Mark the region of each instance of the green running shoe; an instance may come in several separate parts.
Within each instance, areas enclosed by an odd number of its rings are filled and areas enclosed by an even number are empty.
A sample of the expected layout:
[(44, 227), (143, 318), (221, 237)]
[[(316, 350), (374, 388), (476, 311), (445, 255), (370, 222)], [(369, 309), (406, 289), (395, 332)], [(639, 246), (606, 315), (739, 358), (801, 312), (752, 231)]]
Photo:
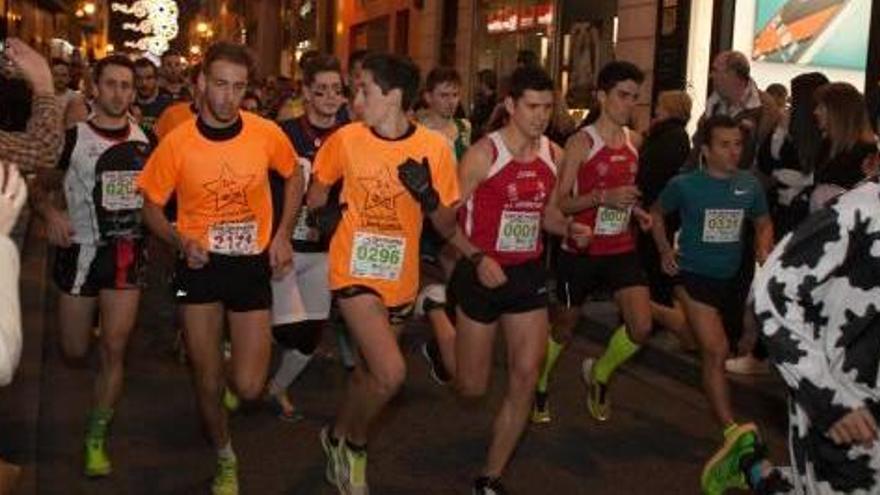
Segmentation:
[(551, 418), (549, 408), (548, 394), (545, 392), (536, 391), (531, 416), (530, 418), (532, 423), (539, 424), (551, 423)]
[(341, 442), (339, 456), (338, 486), (342, 494), (351, 495), (369, 495), (369, 490), (366, 479), (367, 457), (366, 451), (357, 452), (348, 447), (344, 442)]
[(217, 471), (212, 483), (212, 495), (238, 495), (239, 491), (237, 475), (237, 460), (233, 458), (218, 458)]
[(757, 427), (751, 422), (737, 427), (725, 435), (724, 444), (709, 460), (705, 465), (701, 477), (701, 486), (704, 494), (711, 495), (721, 495), (729, 489), (748, 489), (747, 479), (741, 467), (743, 458), (753, 455), (758, 444)]
[(222, 397), (224, 407), (230, 412), (235, 412), (240, 406), (240, 400), (237, 396), (229, 387), (225, 387), (224, 390), (223, 399)]
[(112, 473), (112, 465), (106, 450), (104, 436), (92, 436), (86, 438), (85, 442), (84, 457), (84, 472), (87, 477), (105, 477)]
[(596, 360), (592, 358), (585, 358), (582, 363), (582, 377), (588, 389), (587, 401), (588, 411), (591, 416), (598, 421), (604, 422), (611, 418), (611, 404), (608, 392), (608, 386), (596, 380), (593, 371)]

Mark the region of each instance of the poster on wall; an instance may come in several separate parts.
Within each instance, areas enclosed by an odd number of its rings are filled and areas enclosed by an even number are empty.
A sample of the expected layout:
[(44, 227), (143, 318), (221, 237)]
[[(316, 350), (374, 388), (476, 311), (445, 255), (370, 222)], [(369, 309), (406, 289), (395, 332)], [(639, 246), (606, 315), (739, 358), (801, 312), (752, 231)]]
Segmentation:
[(753, 60), (763, 62), (834, 68), (856, 71), (864, 71), (867, 59), (871, 4), (869, 0), (755, 0), (753, 39), (751, 54)]

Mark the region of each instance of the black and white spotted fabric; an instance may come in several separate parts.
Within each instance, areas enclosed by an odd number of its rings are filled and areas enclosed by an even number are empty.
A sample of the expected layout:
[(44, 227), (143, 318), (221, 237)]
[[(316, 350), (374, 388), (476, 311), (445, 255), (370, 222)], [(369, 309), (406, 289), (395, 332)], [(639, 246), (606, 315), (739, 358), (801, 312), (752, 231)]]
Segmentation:
[(874, 179), (839, 197), (827, 208), (817, 211), (776, 247), (754, 284), (755, 309), (768, 349), (771, 361), (780, 372), (790, 391), (790, 448), (796, 493), (813, 494), (849, 493), (858, 494), (880, 493), (880, 442), (875, 442), (872, 448), (835, 445), (826, 433), (835, 422), (854, 408), (865, 406), (880, 420), (880, 390), (878, 386), (878, 366), (880, 362), (880, 185)]

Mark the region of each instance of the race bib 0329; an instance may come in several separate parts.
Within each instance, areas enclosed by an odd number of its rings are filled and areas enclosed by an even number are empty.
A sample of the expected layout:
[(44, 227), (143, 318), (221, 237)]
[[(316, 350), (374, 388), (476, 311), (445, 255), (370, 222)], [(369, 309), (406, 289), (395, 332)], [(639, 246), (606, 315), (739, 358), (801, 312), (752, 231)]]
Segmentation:
[(703, 238), (703, 242), (712, 243), (730, 243), (739, 242), (744, 215), (743, 209), (706, 209), (704, 215)]

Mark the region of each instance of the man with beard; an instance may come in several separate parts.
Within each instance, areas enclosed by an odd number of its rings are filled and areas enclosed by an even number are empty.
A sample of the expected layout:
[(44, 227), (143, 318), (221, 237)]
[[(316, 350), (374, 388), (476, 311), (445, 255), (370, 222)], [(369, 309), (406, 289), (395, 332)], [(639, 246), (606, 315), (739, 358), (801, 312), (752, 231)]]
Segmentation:
[(53, 276), (61, 292), (58, 311), (62, 350), (68, 358), (82, 360), (90, 348), (95, 310), (100, 312), (99, 363), (92, 408), (89, 414), (85, 442), (85, 475), (90, 476), (108, 476), (112, 469), (106, 448), (108, 428), (123, 387), (124, 357), (130, 333), (134, 328), (144, 276), (145, 254), (140, 210), (142, 200), (134, 185), (149, 152), (149, 142), (142, 130), (128, 120), (128, 110), (134, 95), (134, 66), (125, 56), (110, 56), (99, 61), (93, 70), (96, 89), (93, 114), (89, 120), (78, 124), (68, 131), (59, 167), (64, 172), (63, 187), (65, 208), (53, 205), (52, 190), (46, 193), (35, 207), (45, 217), (48, 240), (57, 247)]
[(135, 82), (137, 93), (135, 105), (140, 110), (140, 125), (147, 132), (151, 132), (161, 113), (172, 103), (172, 99), (168, 94), (160, 92), (158, 84), (158, 68), (149, 59), (141, 58), (135, 61)]
[[(291, 239), (296, 211), (302, 192), (301, 176), (297, 170), (296, 154), (282, 131), (272, 122), (239, 109), (253, 71), (253, 58), (244, 46), (223, 41), (212, 46), (207, 53), (198, 85), (203, 104), (197, 118), (180, 125), (163, 139), (137, 182), (146, 199), (143, 210), (145, 221), (155, 235), (176, 247), (182, 254), (175, 271), (175, 299), (182, 309), (185, 343), (193, 371), (196, 396), (203, 421), (213, 446), (217, 449), (218, 465), (211, 491), (216, 495), (238, 494), (237, 460), (230, 439), (227, 413), (220, 400), (227, 383), (222, 347), (224, 315), (228, 322), (231, 346), (229, 387), (239, 398), (256, 399), (265, 386), (270, 356), (270, 306), (272, 301), (271, 276), (283, 277), (292, 267)], [(272, 232), (273, 215), (268, 171), (273, 170), (286, 179), (280, 220), (273, 239)], [(162, 210), (172, 194), (176, 194), (178, 209), (176, 226), (171, 225)]]

